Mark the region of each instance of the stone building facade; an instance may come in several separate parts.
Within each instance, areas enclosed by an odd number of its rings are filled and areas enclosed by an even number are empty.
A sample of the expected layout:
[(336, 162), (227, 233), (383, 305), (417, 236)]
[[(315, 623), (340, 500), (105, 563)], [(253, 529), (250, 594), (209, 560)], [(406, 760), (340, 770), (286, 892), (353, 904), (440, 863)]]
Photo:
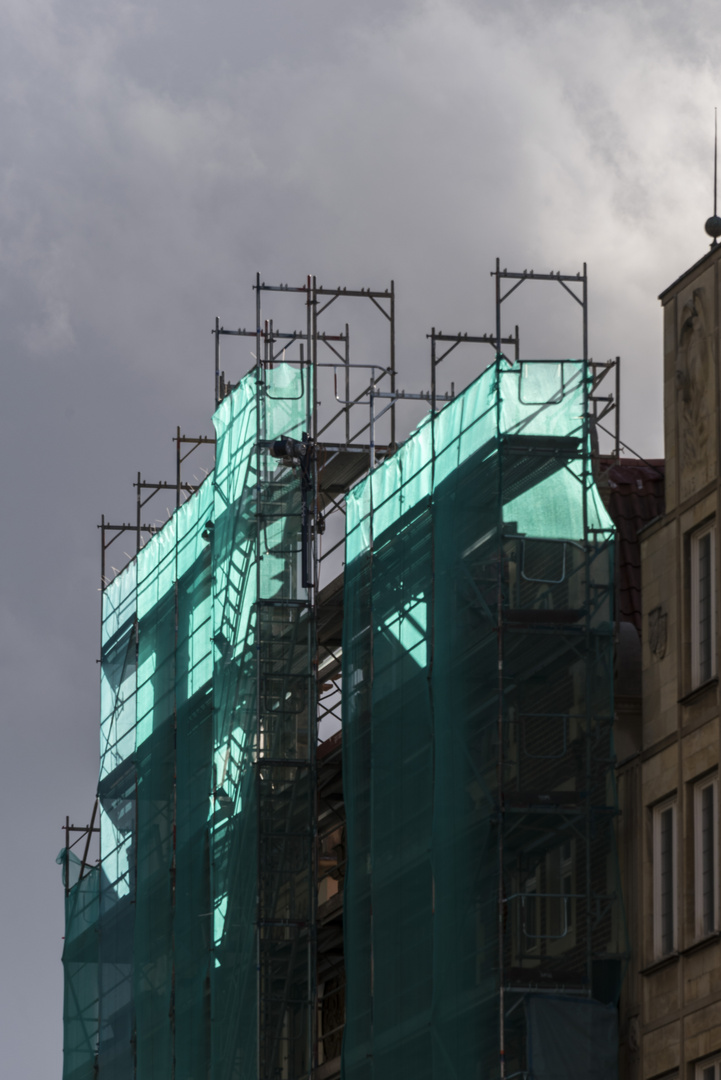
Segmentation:
[(718, 467), (721, 435), (718, 368), (721, 247), (716, 246), (661, 294), (664, 322), (665, 512), (641, 530), (642, 624), (641, 632), (642, 698), (617, 699), (621, 858), (631, 943), (631, 959), (621, 1004), (621, 1075), (629, 1080), (660, 1078), (687, 1080), (719, 1080), (721, 1073), (721, 923), (719, 897), (719, 789), (718, 582), (721, 493)]

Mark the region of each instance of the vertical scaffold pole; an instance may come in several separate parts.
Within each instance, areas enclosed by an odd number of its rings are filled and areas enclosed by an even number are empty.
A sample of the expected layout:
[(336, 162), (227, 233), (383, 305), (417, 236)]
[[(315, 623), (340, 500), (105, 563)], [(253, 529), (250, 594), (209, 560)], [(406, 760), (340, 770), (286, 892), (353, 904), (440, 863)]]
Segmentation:
[(499, 1071), (501, 1080), (505, 1080), (505, 1023), (504, 948), (503, 932), (504, 918), (504, 883), (503, 866), (504, 858), (503, 751), (503, 528), (503, 445), (501, 429), (501, 377), (502, 349), (500, 261), (497, 257), (495, 278), (496, 304), (496, 426), (498, 485), (497, 504), (497, 647), (498, 669), (498, 771), (497, 775), (498, 797), (498, 909), (497, 916), (499, 983)]
[[(106, 582), (106, 560), (105, 555), (106, 551), (105, 538), (105, 532), (106, 528), (105, 523), (105, 517), (103, 513), (101, 516), (101, 526), (100, 524), (101, 533), (101, 595), (104, 590)], [(102, 626), (102, 594), (101, 596), (101, 628)]]
[(311, 630), (308, 640), (308, 663), (307, 748), (309, 793), (307, 810), (310, 841), (308, 876), (308, 906), (309, 920), (307, 950), (307, 1053), (308, 1075), (312, 1077), (318, 1065), (317, 978), (317, 888), (318, 868), (317, 837), (317, 788), (316, 755), (317, 741), (318, 649), (317, 626), (320, 565), (318, 545), (319, 488), (317, 442), (318, 432), (318, 412), (317, 363), (308, 378), (312, 383), (309, 400), (310, 408), (306, 421), (312, 435), (310, 468), (311, 490), (306, 496), (311, 503), (308, 525), (310, 534), (312, 571), (310, 585), (306, 595), (311, 623)]
[(219, 352), (220, 326), (219, 316), (215, 317), (215, 346), (214, 350), (215, 370), (215, 388), (214, 397), (215, 403), (214, 407), (216, 410), (220, 402), (220, 375)]
[[(176, 1011), (177, 982), (176, 978), (177, 958), (177, 944), (176, 931), (178, 846), (177, 841), (178, 809), (178, 738), (177, 663), (179, 639), (179, 580), (178, 531), (176, 526), (174, 533), (174, 575), (173, 590), (174, 612), (174, 634), (172, 660), (173, 745), (172, 755), (172, 779), (171, 802), (172, 819), (171, 842), (171, 953), (172, 959), (171, 976), (170, 1019), (172, 1044), (171, 1069), (171, 1080), (176, 1077), (177, 1057), (177, 1034)], [(178, 428), (178, 452), (180, 449), (180, 428)], [(178, 485), (178, 500), (180, 490)]]
[[(176, 441), (176, 509), (180, 507), (181, 501), (181, 431), (180, 426), (177, 426)], [(216, 335), (216, 342), (218, 339)]]
[(615, 404), (616, 408), (615, 453), (616, 462), (620, 459), (620, 433), (621, 419), (620, 380), (620, 356), (616, 356), (615, 361)]
[(390, 435), (391, 446), (395, 449), (396, 441), (396, 418), (395, 411), (396, 403), (395, 399), (396, 381), (395, 336), (395, 292), (394, 281), (391, 279), (390, 288), (390, 357), (391, 379), (391, 392), (394, 396), (391, 400)]
[(344, 408), (345, 416), (345, 440), (347, 446), (350, 442), (350, 412), (351, 408), (350, 401), (350, 353), (349, 330), (349, 324), (345, 323), (345, 399), (347, 403)]
[[(261, 696), (261, 658), (259, 645), (260, 631), (261, 561), (262, 540), (261, 535), (261, 452), (260, 448), (261, 430), (261, 382), (263, 367), (261, 352), (261, 303), (260, 272), (256, 276), (256, 443), (255, 449), (256, 475), (255, 495), (256, 513), (255, 547), (256, 604), (255, 631), (256, 635), (255, 666), (256, 673), (255, 744), (253, 756), (255, 760), (255, 779), (256, 819), (260, 828), (261, 807), (260, 788), (260, 762)], [(262, 871), (259, 831), (256, 840), (256, 872), (257, 876), (256, 897), (256, 1067), (261, 1076), (261, 1051), (262, 983), (261, 960), (260, 887)]]
[(317, 377), (318, 352), (317, 348), (318, 340), (317, 295), (317, 279), (313, 274), (311, 285), (310, 310), (310, 338), (311, 352), (309, 358), (311, 362), (310, 373), (312, 388), (312, 414), (313, 418), (312, 437), (314, 442), (316, 441), (318, 424), (317, 415), (317, 402), (318, 398)]
[[(313, 340), (314, 328), (315, 297), (314, 280), (311, 275), (307, 275), (305, 288), (306, 292), (306, 330), (305, 353), (307, 368), (305, 375), (306, 381), (307, 409), (310, 416), (315, 416), (316, 410), (317, 389), (314, 383), (316, 368)], [(310, 430), (314, 440), (316, 436), (316, 428), (314, 425)], [(301, 362), (301, 371), (303, 371), (303, 366)]]
[(70, 836), (70, 823), (69, 816), (66, 815), (65, 834), (65, 847), (64, 858), (65, 880), (65, 896), (68, 897), (70, 889), (69, 880), (70, 845), (69, 834)]
[[(317, 791), (316, 752), (318, 732), (317, 682), (318, 662), (317, 624), (320, 565), (317, 537), (317, 517), (319, 510), (319, 490), (317, 440), (318, 435), (317, 338), (317, 285), (315, 276), (307, 275), (307, 292), (306, 330), (307, 338), (307, 422), (312, 441), (311, 449), (312, 489), (309, 493), (313, 512), (310, 516), (312, 581), (307, 597), (309, 605), (312, 629), (309, 641), (309, 668), (308, 739), (309, 777), (311, 794), (309, 802), (311, 841), (309, 876), (309, 905), (310, 923), (308, 939), (308, 1016), (307, 1030), (309, 1074), (313, 1074), (318, 1067), (319, 1051), (317, 1011), (317, 891), (318, 868), (316, 847), (317, 825), (316, 795)], [(349, 420), (346, 416), (346, 433)]]
[(137, 489), (136, 512), (136, 554), (140, 551), (141, 545), (141, 515), (142, 511), (141, 492), (141, 473), (137, 472)]
[(584, 365), (588, 365), (588, 309), (587, 286), (587, 265), (584, 261), (583, 267), (582, 288), (583, 335), (583, 355)]
[(588, 343), (587, 266), (584, 261), (582, 282), (583, 344), (583, 408), (582, 431), (582, 473), (583, 525), (585, 565), (584, 597), (585, 619), (585, 761), (586, 774), (585, 845), (586, 961), (587, 994), (589, 998), (593, 996), (593, 949), (592, 884), (591, 880), (592, 864), (591, 856), (592, 824), (592, 743), (591, 726), (593, 722), (592, 694), (593, 686), (592, 672), (591, 609), (591, 568), (594, 554), (591, 543), (598, 540), (597, 533), (592, 537), (589, 531), (588, 508), (589, 485), (594, 481), (589, 469), (590, 439), (590, 383)]

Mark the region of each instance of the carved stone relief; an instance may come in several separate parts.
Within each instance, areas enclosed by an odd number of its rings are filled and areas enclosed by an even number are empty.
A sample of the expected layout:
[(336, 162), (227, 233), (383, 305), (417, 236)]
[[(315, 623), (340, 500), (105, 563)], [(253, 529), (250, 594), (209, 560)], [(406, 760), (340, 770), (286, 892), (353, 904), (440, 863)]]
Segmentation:
[(715, 445), (713, 427), (713, 388), (712, 345), (708, 331), (708, 322), (704, 298), (704, 288), (694, 290), (692, 299), (685, 304), (682, 312), (676, 364), (677, 412), (678, 420), (681, 498), (687, 498), (711, 480), (715, 474)]
[(667, 614), (663, 607), (659, 606), (649, 612), (648, 618), (649, 626), (649, 646), (654, 657), (659, 660), (663, 658), (666, 652), (667, 636)]
[(640, 1050), (640, 1045), (641, 1041), (640, 1036), (640, 1028), (638, 1016), (634, 1016), (629, 1020), (628, 1041), (629, 1050), (635, 1054)]

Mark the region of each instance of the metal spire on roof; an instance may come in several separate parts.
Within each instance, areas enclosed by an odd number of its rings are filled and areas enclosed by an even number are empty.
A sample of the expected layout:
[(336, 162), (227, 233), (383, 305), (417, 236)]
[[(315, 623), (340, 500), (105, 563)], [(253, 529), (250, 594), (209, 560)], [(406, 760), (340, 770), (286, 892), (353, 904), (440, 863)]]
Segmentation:
[(715, 247), (718, 242), (718, 237), (721, 236), (721, 219), (717, 214), (717, 172), (718, 150), (717, 127), (717, 107), (714, 111), (715, 117), (714, 160), (714, 200), (713, 215), (705, 222), (705, 230), (712, 239), (711, 248)]

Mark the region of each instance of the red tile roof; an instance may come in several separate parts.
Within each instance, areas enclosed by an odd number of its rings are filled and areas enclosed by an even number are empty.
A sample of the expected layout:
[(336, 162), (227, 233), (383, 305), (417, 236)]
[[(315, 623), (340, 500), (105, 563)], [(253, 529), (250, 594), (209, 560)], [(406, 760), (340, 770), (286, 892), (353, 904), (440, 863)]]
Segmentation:
[(653, 520), (663, 514), (665, 509), (664, 494), (665, 463), (663, 459), (645, 460), (622, 458), (615, 462), (611, 459), (601, 457), (599, 461), (598, 485), (608, 511), (618, 530), (616, 578), (617, 586), (616, 619), (633, 622), (640, 636), (642, 625), (641, 600), (641, 569), (639, 531)]

